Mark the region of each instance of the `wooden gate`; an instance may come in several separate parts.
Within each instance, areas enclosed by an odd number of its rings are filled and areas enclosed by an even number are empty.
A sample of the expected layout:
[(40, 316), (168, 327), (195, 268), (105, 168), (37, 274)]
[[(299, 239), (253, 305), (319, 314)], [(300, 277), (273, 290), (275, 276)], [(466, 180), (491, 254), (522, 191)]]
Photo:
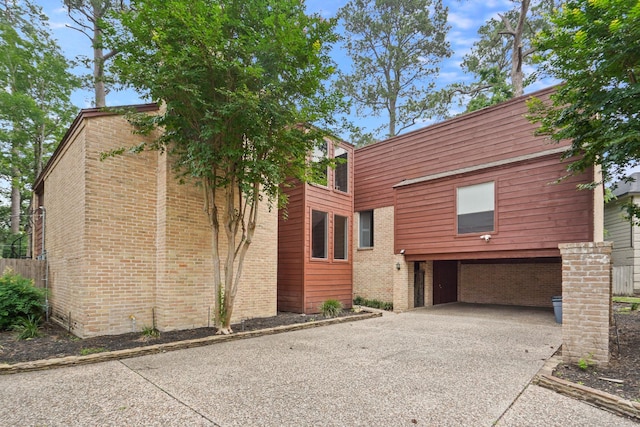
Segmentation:
[(633, 266), (613, 266), (613, 295), (633, 295), (634, 291), (633, 274)]

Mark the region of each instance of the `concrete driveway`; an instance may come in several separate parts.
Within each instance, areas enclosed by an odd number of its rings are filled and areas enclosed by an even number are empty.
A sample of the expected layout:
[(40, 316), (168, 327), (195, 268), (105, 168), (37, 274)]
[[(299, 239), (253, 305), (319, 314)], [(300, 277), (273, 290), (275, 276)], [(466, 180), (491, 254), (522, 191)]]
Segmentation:
[(546, 311), (454, 304), (367, 320), (219, 344), (113, 362), (0, 377), (0, 425), (87, 425), (325, 426), (490, 426), (496, 423), (502, 426), (600, 425), (635, 426), (632, 422), (529, 384), (530, 380), (560, 345), (562, 328), (554, 322), (553, 313)]

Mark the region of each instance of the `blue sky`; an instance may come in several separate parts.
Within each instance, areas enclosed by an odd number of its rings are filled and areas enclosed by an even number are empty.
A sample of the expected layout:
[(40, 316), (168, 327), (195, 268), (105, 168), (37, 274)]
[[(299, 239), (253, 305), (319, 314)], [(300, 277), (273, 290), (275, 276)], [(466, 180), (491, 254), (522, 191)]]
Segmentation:
[[(469, 81), (472, 76), (463, 74), (460, 66), (463, 56), (468, 53), (473, 43), (477, 38), (477, 31), (480, 26), (492, 17), (496, 17), (498, 13), (505, 12), (513, 7), (513, 3), (508, 0), (487, 0), (483, 1), (471, 0), (464, 1), (454, 0), (444, 0), (449, 7), (449, 23), (451, 27), (447, 36), (454, 54), (441, 64), (441, 69), (438, 80), (438, 86), (444, 86), (454, 82)], [(84, 35), (65, 26), (71, 22), (62, 4), (62, 0), (37, 0), (36, 3), (43, 7), (44, 12), (49, 16), (51, 28), (66, 56), (71, 59), (78, 55), (91, 55), (90, 42)], [(307, 0), (307, 7), (310, 12), (316, 12), (326, 17), (333, 17), (339, 8), (345, 4), (347, 0)], [(145, 102), (132, 91), (114, 91), (107, 95), (107, 105), (124, 105)], [(74, 104), (81, 108), (91, 107), (92, 93), (85, 91), (77, 91), (73, 97)], [(351, 120), (371, 130), (386, 120), (383, 118), (364, 119), (352, 115)], [(341, 68), (348, 69), (349, 61), (339, 49), (334, 49), (334, 58)], [(525, 91), (530, 92), (550, 85), (552, 82), (543, 82), (529, 86)], [(79, 67), (77, 73), (89, 72)], [(423, 125), (430, 124), (426, 121)]]

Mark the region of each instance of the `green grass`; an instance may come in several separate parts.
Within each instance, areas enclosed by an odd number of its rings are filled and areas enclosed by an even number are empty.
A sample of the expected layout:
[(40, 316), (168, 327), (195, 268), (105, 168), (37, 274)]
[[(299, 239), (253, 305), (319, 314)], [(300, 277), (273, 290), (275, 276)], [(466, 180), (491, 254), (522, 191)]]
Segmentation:
[(612, 298), (613, 302), (620, 303), (629, 303), (631, 304), (636, 303), (640, 304), (640, 297), (632, 297), (620, 296), (616, 296)]
[(80, 350), (80, 354), (84, 356), (85, 355), (93, 354), (108, 351), (106, 348), (102, 347), (92, 347), (88, 348), (84, 348)]

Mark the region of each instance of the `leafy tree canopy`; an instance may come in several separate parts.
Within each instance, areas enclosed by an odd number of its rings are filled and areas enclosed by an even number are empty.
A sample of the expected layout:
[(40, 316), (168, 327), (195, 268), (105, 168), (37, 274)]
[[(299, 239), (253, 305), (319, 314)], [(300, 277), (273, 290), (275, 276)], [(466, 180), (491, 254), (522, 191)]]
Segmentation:
[[(138, 119), (137, 124), (150, 129), (160, 127), (162, 132), (152, 145), (137, 147), (168, 151), (182, 174), (203, 183), (214, 239), (213, 252), (216, 287), (216, 327), (227, 333), (243, 259), (255, 229), (259, 201), (264, 195), (270, 202), (285, 201), (280, 187), (286, 177), (304, 178), (311, 171), (306, 160), (313, 147), (322, 143), (325, 133), (308, 124), (331, 125), (341, 97), (328, 93), (323, 84), (334, 72), (335, 68), (329, 56), (330, 44), (336, 41), (333, 21), (306, 15), (304, 2), (297, 0), (190, 0), (131, 0), (131, 10), (120, 15), (119, 24), (109, 31), (108, 38), (120, 53), (113, 64), (123, 81), (165, 106), (160, 115)], [(221, 274), (217, 240), (223, 229), (228, 243), (224, 265), (224, 287), (220, 286)], [(238, 258), (237, 271), (233, 263)]]
[[(543, 53), (540, 59), (546, 62), (545, 71), (564, 82), (552, 97), (552, 106), (544, 106), (538, 101), (531, 102), (530, 107), (533, 120), (541, 124), (539, 132), (549, 134), (553, 140), (573, 140), (566, 157), (577, 156), (569, 168), (572, 173), (583, 171), (593, 165), (602, 165), (605, 180), (616, 180), (623, 179), (628, 168), (639, 165), (640, 153), (640, 84), (637, 79), (640, 74), (640, 4), (637, 0), (570, 0), (551, 15), (553, 29), (543, 32), (536, 43)], [(637, 207), (632, 214), (638, 217)]]
[[(352, 72), (339, 75), (338, 86), (355, 104), (357, 113), (361, 115), (386, 116), (389, 120), (375, 132), (383, 132), (386, 127), (386, 136), (394, 136), (417, 123), (435, 117), (446, 115), (446, 108), (439, 93), (434, 90), (440, 62), (451, 55), (449, 44), (446, 40), (448, 11), (441, 0), (352, 0), (339, 11), (338, 16), (344, 23), (346, 52), (353, 62)], [(361, 140), (373, 140), (372, 135), (360, 135)]]

